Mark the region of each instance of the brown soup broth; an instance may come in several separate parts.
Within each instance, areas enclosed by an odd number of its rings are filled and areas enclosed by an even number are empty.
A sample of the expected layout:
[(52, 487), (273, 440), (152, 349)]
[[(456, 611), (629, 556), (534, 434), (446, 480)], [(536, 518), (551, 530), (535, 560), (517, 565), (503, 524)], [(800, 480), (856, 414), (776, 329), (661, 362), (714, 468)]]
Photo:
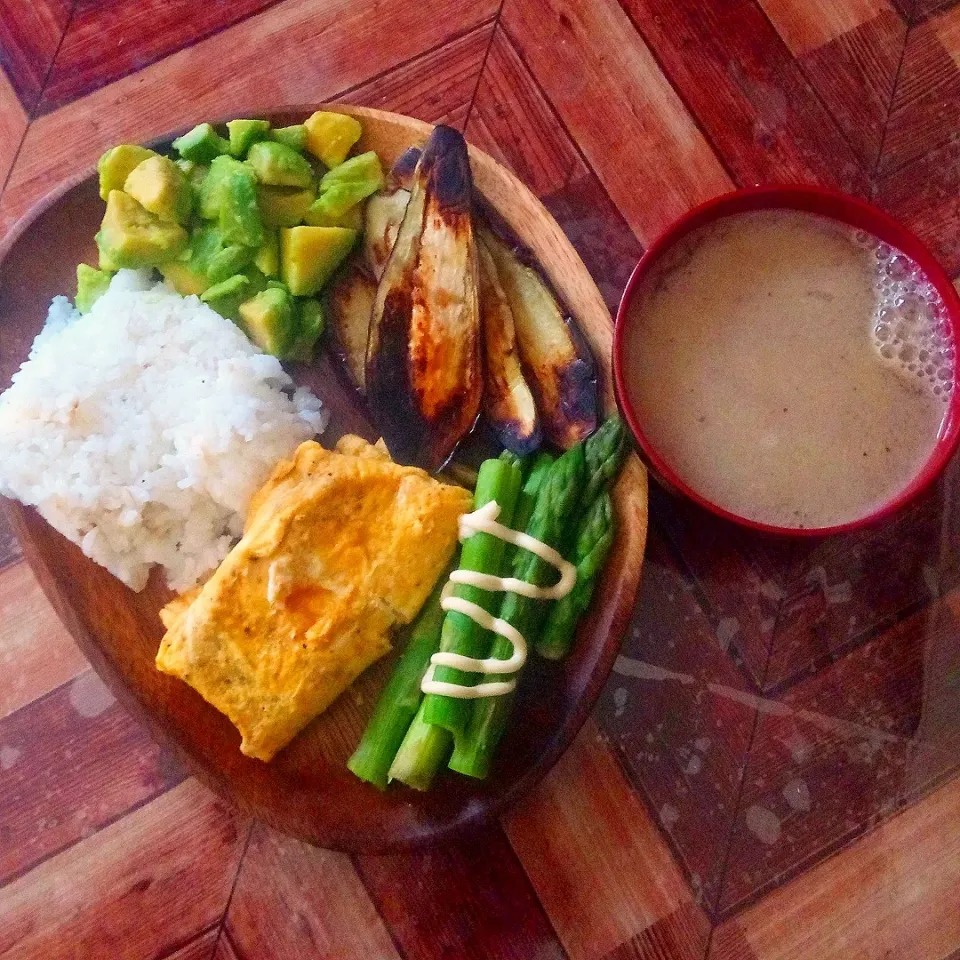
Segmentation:
[(920, 269), (905, 255), (864, 232), (812, 214), (781, 209), (733, 215), (691, 232), (645, 277), (631, 304), (625, 343), (625, 388), (650, 442), (689, 487), (724, 509), (758, 522), (785, 527), (825, 527), (852, 521), (871, 513), (909, 485), (927, 461), (937, 441), (951, 395), (954, 348), (941, 299)]

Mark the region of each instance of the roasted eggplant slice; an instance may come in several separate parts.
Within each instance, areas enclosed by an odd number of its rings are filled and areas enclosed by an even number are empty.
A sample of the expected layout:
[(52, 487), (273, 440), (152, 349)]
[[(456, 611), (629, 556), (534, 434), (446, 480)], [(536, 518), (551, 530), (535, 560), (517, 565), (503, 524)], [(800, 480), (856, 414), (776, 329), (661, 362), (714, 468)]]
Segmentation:
[(353, 263), (330, 285), (326, 294), (326, 303), (334, 351), (342, 361), (350, 378), (361, 393), (365, 392), (365, 368), (367, 343), (372, 311), (377, 289), (377, 284)]
[(466, 145), (459, 131), (438, 125), (428, 141), (416, 169), (409, 203), (377, 290), (367, 347), (366, 380), (369, 411), (395, 461), (435, 470), (442, 466), (478, 417), (483, 387), (477, 256), (472, 220), (472, 182)]
[(410, 196), (416, 166), (422, 154), (419, 148), (411, 147), (400, 156), (389, 173), (384, 188), (369, 198), (366, 205), (363, 250), (364, 259), (375, 279), (379, 280), (396, 239)]
[(541, 430), (534, 397), (521, 369), (512, 310), (491, 255), (482, 241), (477, 242), (480, 282), (480, 305), (485, 351), (484, 412), (491, 428), (503, 446), (521, 456), (536, 449), (541, 443)]
[(574, 320), (565, 316), (553, 294), (537, 271), (524, 263), (510, 247), (488, 229), (482, 229), (481, 236), (495, 263), (500, 282), (506, 294), (512, 311), (522, 369), (536, 401), (544, 435), (558, 447), (566, 450), (593, 432), (597, 424), (597, 385), (595, 361)]

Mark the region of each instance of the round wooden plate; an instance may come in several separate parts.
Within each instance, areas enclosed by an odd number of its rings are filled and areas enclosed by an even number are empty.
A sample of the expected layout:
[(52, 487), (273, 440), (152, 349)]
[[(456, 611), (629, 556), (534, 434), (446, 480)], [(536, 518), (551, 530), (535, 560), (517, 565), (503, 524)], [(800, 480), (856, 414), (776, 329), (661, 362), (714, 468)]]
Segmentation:
[[(344, 764), (358, 741), (378, 693), (393, 667), (395, 654), (376, 664), (269, 764), (241, 755), (238, 734), (230, 722), (185, 684), (154, 669), (154, 658), (163, 630), (157, 612), (170, 595), (157, 575), (141, 594), (133, 593), (47, 525), (31, 508), (5, 503), (28, 560), (52, 603), (86, 656), (123, 704), (147, 724), (156, 738), (183, 759), (202, 781), (239, 806), (277, 828), (318, 845), (358, 852), (405, 848), (444, 838), (493, 816), (532, 785), (549, 769), (580, 728), (613, 664), (639, 583), (647, 526), (647, 478), (639, 459), (631, 457), (614, 489), (619, 531), (605, 576), (570, 657), (560, 665), (532, 660), (493, 774), (483, 783), (446, 773), (426, 795), (399, 786), (382, 793), (353, 777)], [(93, 239), (103, 212), (94, 175), (64, 185), (36, 206), (0, 250), (0, 383), (4, 386), (26, 356), (54, 294), (73, 295), (77, 262), (97, 263)], [(538, 200), (510, 173), (483, 152), (470, 149), (476, 187), (534, 253), (591, 342), (602, 377), (601, 390), (605, 411), (615, 408), (609, 374), (612, 324), (598, 289), (562, 231)], [(312, 368), (293, 368), (295, 379), (312, 387), (332, 409), (332, 421), (323, 441), (330, 445), (345, 431), (376, 439), (359, 401), (334, 368), (334, 361), (325, 358)], [(364, 135), (358, 147), (376, 150), (387, 167), (410, 145), (424, 143), (432, 128), (414, 119), (358, 107), (332, 106), (363, 121)], [(301, 121), (310, 109), (267, 116), (277, 126)]]

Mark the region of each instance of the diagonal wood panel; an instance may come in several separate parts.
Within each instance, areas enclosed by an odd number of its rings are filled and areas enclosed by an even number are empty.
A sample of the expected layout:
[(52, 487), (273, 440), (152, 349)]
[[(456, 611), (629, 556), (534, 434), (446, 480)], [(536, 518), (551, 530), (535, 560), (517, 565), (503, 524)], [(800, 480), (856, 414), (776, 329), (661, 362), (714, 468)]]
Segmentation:
[(22, 562), (0, 571), (0, 720), (80, 673), (87, 666), (86, 661), (57, 617), (27, 564)]
[(497, 960), (561, 960), (566, 956), (523, 870), (501, 829), (495, 826), (477, 832), (463, 841), (447, 843), (413, 853), (356, 857), (356, 865), (362, 879), (402, 954), (420, 960), (441, 960), (464, 957)]
[(692, 895), (642, 802), (624, 776), (594, 721), (589, 722), (552, 772), (505, 821), (505, 830), (571, 960), (597, 960), (680, 911), (689, 911), (700, 934), (676, 960), (703, 956), (709, 924), (704, 914), (692, 902)]
[(22, 104), (28, 111), (32, 111), (40, 96), (49, 70), (70, 18), (74, 0), (0, 0), (0, 63), (7, 71)]
[(960, 833), (954, 828), (960, 813), (960, 781), (956, 780), (837, 856), (828, 860), (718, 928), (714, 937), (710, 960), (844, 960), (885, 957), (918, 960), (942, 960), (960, 943)]
[[(0, 204), (0, 233), (39, 196), (75, 172), (91, 166), (104, 148), (124, 140), (145, 141), (163, 132), (207, 118), (244, 111), (321, 102), (446, 43), (481, 24), (496, 12), (496, 0), (424, 0), (416, 5), (397, 3), (389, 5), (345, 0), (287, 0), (262, 13), (33, 122)], [(262, 49), (283, 49), (283, 57), (270, 58), (260, 55)]]
[(0, 68), (0, 191), (1, 193), (28, 125), (27, 116), (5, 71)]
[(510, 0), (504, 7), (501, 22), (609, 194), (641, 242), (649, 243), (666, 225), (692, 205), (730, 189), (731, 180), (622, 9), (612, 0), (583, 4), (568, 0)]
[(68, 684), (0, 721), (0, 885), (51, 855), (83, 838), (92, 837), (99, 829), (182, 780), (185, 774), (117, 704), (98, 676), (89, 669)]
[(722, 5), (704, 4), (698, 0), (625, 0), (624, 7), (659, 59), (661, 67), (685, 99), (741, 187), (764, 182), (813, 182), (863, 194), (866, 190), (866, 179), (856, 156), (775, 29), (753, 0), (735, 0)]
[(269, 957), (273, 960), (371, 960), (399, 960), (397, 951), (347, 855), (314, 848), (258, 824), (253, 829), (225, 919), (224, 930), (232, 948), (241, 957)]
[(147, 960), (171, 952), (214, 924), (223, 913), (248, 829), (247, 822), (191, 779), (98, 834), (60, 854), (3, 889), (0, 916), (0, 957), (16, 960), (44, 960), (63, 955), (62, 948), (67, 944), (74, 960)]
[(227, 3), (200, 0), (77, 0), (73, 14), (53, 64), (38, 107), (38, 113), (45, 113), (148, 65), (177, 50), (197, 42), (269, 6), (274, 0), (231, 0)]

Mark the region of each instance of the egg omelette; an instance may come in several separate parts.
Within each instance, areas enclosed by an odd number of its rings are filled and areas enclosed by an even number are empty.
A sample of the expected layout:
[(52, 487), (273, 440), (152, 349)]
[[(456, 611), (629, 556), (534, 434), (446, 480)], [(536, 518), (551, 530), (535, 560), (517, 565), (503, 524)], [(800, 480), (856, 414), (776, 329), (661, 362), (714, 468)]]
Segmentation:
[(469, 491), (438, 482), (421, 469), (394, 464), (384, 449), (348, 435), (331, 452), (312, 441), (301, 444), (292, 460), (281, 462), (250, 504), (243, 537), (203, 587), (175, 599), (160, 613), (167, 630), (157, 654), (156, 667), (187, 682), (234, 723), (242, 735), (241, 752), (267, 762), (371, 664), (390, 649), (390, 629), (413, 620), (456, 549), (458, 517), (472, 508)]

